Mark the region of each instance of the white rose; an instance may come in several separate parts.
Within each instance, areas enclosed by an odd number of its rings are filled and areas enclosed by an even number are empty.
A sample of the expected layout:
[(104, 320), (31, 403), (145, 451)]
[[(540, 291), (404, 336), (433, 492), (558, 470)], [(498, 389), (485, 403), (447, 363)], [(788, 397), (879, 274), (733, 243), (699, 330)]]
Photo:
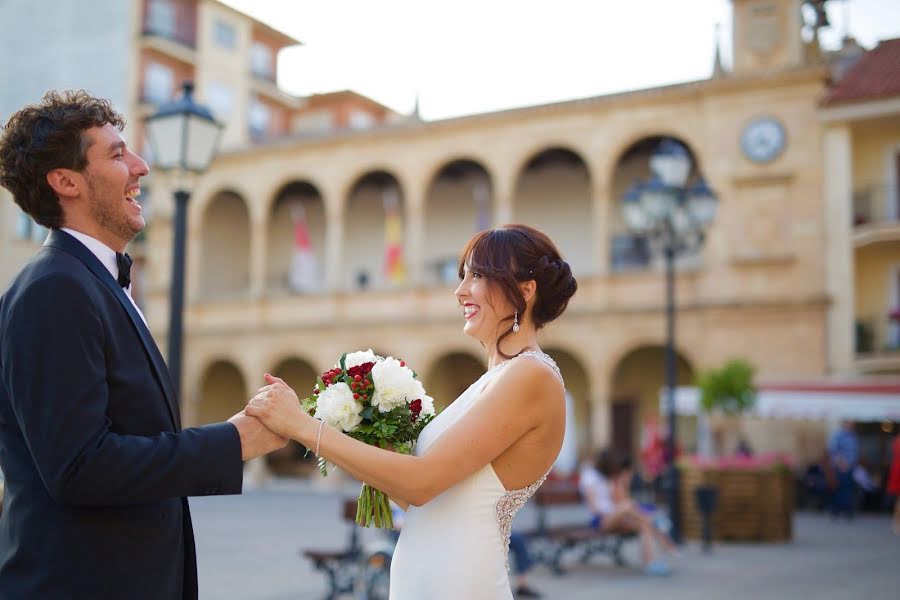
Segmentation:
[(362, 419), (360, 405), (353, 397), (353, 393), (348, 385), (344, 382), (340, 382), (330, 386), (318, 394), (315, 417), (334, 427), (339, 427), (346, 432), (351, 432), (361, 423)]
[(371, 404), (378, 407), (380, 413), (385, 413), (420, 397), (420, 393), (424, 393), (421, 383), (417, 381), (409, 368), (400, 365), (400, 361), (392, 357), (388, 357), (376, 363), (372, 370), (372, 374), (375, 390), (371, 400)]
[(419, 415), (419, 418), (434, 415), (435, 413), (433, 398), (427, 395), (421, 396), (422, 408)]
[(371, 362), (377, 362), (378, 358), (371, 349), (364, 351), (360, 351), (348, 353), (345, 358), (345, 367), (348, 369), (352, 367)]

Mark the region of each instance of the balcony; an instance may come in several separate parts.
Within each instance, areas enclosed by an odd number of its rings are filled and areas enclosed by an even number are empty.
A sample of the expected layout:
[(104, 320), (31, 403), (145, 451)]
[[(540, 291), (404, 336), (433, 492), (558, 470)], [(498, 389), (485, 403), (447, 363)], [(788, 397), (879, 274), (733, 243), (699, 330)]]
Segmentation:
[(900, 372), (900, 309), (896, 309), (889, 314), (881, 317), (856, 320), (856, 368), (861, 373), (873, 373)]
[(196, 65), (196, 39), (193, 31), (181, 33), (168, 28), (161, 28), (145, 25), (141, 33), (141, 48), (150, 49), (191, 66)]
[(853, 237), (855, 249), (879, 243), (900, 241), (900, 192), (897, 185), (881, 185), (864, 186), (853, 193), (853, 221), (854, 228)]

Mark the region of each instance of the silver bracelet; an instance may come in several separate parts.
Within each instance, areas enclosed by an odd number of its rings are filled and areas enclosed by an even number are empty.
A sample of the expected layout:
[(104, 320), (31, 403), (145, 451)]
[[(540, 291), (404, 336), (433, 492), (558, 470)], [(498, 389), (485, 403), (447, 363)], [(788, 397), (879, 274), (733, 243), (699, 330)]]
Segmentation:
[(324, 425), (324, 421), (323, 419), (320, 423), (318, 430), (317, 440), (315, 453), (316, 457), (319, 457), (319, 451), (321, 439), (322, 431)]

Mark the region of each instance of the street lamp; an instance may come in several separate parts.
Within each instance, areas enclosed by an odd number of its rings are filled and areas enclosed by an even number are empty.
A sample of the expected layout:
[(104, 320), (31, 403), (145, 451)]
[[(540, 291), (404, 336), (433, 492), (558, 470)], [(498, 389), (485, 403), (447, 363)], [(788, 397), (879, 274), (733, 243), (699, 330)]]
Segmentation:
[(697, 251), (704, 243), (704, 232), (715, 216), (718, 199), (701, 177), (692, 185), (687, 185), (692, 166), (691, 158), (685, 146), (671, 139), (663, 139), (649, 161), (652, 176), (648, 181), (634, 183), (626, 192), (622, 200), (622, 215), (628, 229), (649, 239), (651, 247), (664, 255), (666, 272), (666, 404), (668, 412), (669, 432), (666, 450), (670, 517), (672, 525), (672, 537), (677, 542), (681, 542), (681, 527), (679, 513), (680, 482), (675, 464), (676, 446), (676, 422), (675, 389), (677, 383), (675, 345), (675, 256)]
[(156, 113), (145, 119), (147, 135), (151, 145), (154, 168), (164, 171), (172, 171), (180, 176), (173, 195), (175, 201), (174, 240), (170, 294), (170, 314), (168, 347), (168, 365), (178, 395), (181, 391), (181, 359), (183, 324), (184, 275), (187, 220), (187, 204), (191, 191), (191, 175), (197, 175), (206, 171), (215, 156), (222, 127), (207, 108), (196, 103), (193, 98), (193, 82), (183, 82), (183, 97), (159, 107)]

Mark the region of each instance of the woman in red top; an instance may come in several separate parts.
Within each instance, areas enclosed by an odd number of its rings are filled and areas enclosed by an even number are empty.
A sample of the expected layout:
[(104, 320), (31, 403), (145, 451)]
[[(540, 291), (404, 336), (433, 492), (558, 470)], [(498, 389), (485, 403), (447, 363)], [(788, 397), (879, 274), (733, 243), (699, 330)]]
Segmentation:
[(892, 458), (887, 485), (887, 492), (896, 497), (895, 500), (893, 518), (893, 530), (895, 534), (900, 535), (900, 432), (895, 437), (892, 446)]

